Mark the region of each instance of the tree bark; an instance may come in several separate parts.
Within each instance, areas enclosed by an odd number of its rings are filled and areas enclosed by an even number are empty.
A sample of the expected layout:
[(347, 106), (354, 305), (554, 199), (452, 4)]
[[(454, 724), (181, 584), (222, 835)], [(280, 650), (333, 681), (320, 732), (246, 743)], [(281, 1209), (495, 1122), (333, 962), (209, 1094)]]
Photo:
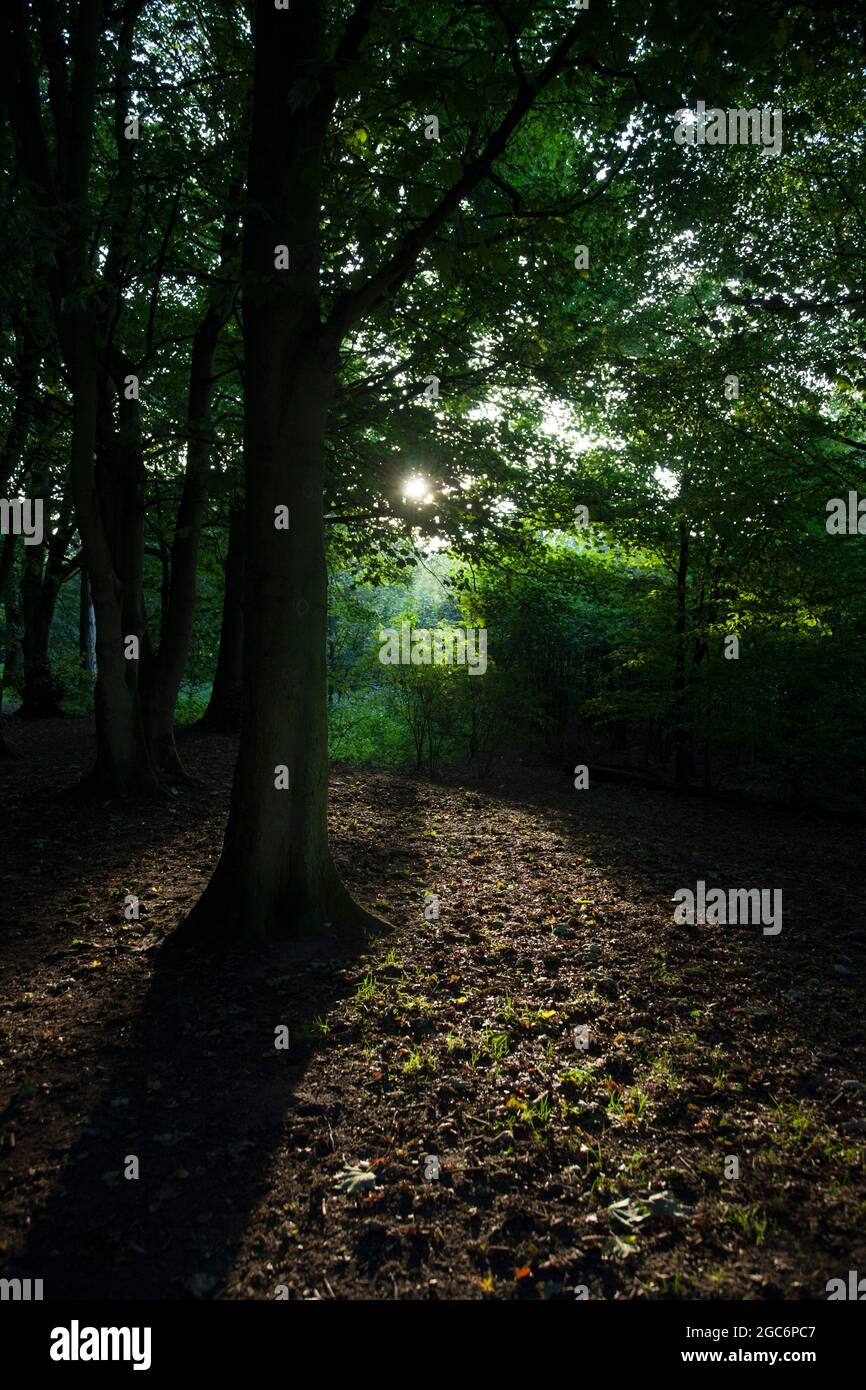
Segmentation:
[(210, 700), (201, 721), (202, 726), (217, 732), (235, 733), (240, 729), (242, 708), (243, 608), (245, 559), (244, 540), (246, 527), (243, 506), (239, 502), (232, 505), (226, 558), (223, 603), (218, 655)]
[(72, 488), (96, 617), (97, 674), (95, 696), (97, 743), (96, 762), (84, 786), (99, 797), (124, 797), (142, 791), (154, 791), (159, 786), (147, 753), (138, 689), (137, 662), (125, 657), (125, 638), (130, 632), (125, 618), (123, 586), (115, 570), (96, 489), (94, 455), (98, 409), (98, 358), (97, 329), (94, 315), (87, 309), (72, 309), (62, 320), (73, 401), (73, 427), (71, 453)]
[(61, 578), (49, 560), (43, 572), (42, 546), (25, 547), (21, 590), (24, 625), (22, 644), (24, 672), (24, 690), (18, 717), (32, 720), (61, 717), (63, 713), (59, 701), (60, 687), (52, 672), (49, 657), (49, 639)]
[[(16, 324), (16, 346), (18, 350), (18, 382), (12, 416), (0, 456), (0, 493), (4, 494), (23, 455), (34, 414), (41, 356), (28, 320), (22, 317)], [(4, 669), (0, 683), (0, 714), (2, 714), (2, 699), (5, 686), (21, 679), (23, 658), (19, 638), (23, 619), (16, 598), (12, 596), (16, 537), (11, 531), (4, 539), (0, 560), (0, 601), (4, 601), (5, 633)], [(0, 758), (12, 757), (11, 750), (0, 732)]]
[(5, 648), (3, 682), (4, 687), (21, 689), (23, 685), (23, 659), (21, 641), (23, 630), (23, 617), (14, 579), (14, 565), (17, 537), (11, 533), (5, 537), (0, 562), (0, 598), (4, 598), (5, 620)]
[(82, 670), (92, 676), (96, 676), (96, 657), (95, 652), (96, 630), (95, 614), (91, 600), (90, 586), (86, 568), (82, 566), (80, 572), (79, 615), (79, 651)]
[[(254, 96), (243, 256), (243, 321), (245, 364), (246, 598), (244, 617), (243, 722), (228, 825), (220, 861), (206, 892), (176, 935), (181, 942), (201, 936), (211, 943), (241, 939), (258, 942), (373, 923), (373, 919), (353, 902), (332, 865), (327, 832), (327, 716), (326, 683), (327, 586), (324, 544), (324, 475), (325, 427), (337, 363), (309, 350), (319, 333), (319, 228), (325, 119), (314, 101), (293, 108), (288, 95), (295, 82), (322, 63), (322, 6), (312, 3), (284, 13), (262, 5), (257, 8)], [(275, 270), (275, 244), (290, 247), (291, 270)], [(278, 507), (289, 507), (289, 529), (276, 529)], [(287, 769), (289, 789), (278, 789), (279, 768)]]
[[(17, 717), (34, 720), (63, 717), (60, 702), (62, 687), (52, 671), (49, 655), (50, 634), (58, 596), (64, 579), (64, 562), (74, 526), (69, 499), (65, 496), (61, 499), (59, 520), (55, 531), (47, 534), (39, 545), (25, 546), (21, 590), (24, 629), (22, 643), (24, 686), (22, 703)], [(33, 468), (30, 491), (45, 501), (46, 519), (51, 503), (51, 481), (49, 467), (43, 462)]]
[[(14, 564), (16, 537), (11, 531), (4, 539), (0, 555), (0, 602), (4, 602), (4, 667), (0, 683), (0, 716), (2, 716), (2, 704), (4, 691), (14, 672), (14, 665), (10, 659), (13, 647), (21, 655), (9, 602), (6, 596), (11, 588), (11, 581)], [(14, 755), (5, 740), (4, 735), (0, 731), (0, 758), (7, 758)]]
[(220, 266), (224, 281), (212, 294), (206, 312), (195, 333), (191, 355), (187, 419), (187, 451), (185, 475), (172, 546), (168, 598), (163, 614), (159, 651), (147, 669), (143, 694), (146, 737), (153, 762), (161, 772), (185, 776), (174, 739), (174, 714), (192, 636), (197, 589), (197, 568), (201, 531), (208, 496), (213, 438), (212, 409), (214, 359), (221, 331), (232, 310), (237, 287), (235, 262), (241, 185), (235, 181), (230, 188), (228, 209), (223, 227)]
[(687, 666), (687, 587), (689, 556), (689, 533), (687, 520), (681, 519), (679, 523), (679, 553), (676, 583), (675, 663), (674, 672), (674, 786), (683, 789), (689, 787), (691, 772), (691, 743), (688, 713)]

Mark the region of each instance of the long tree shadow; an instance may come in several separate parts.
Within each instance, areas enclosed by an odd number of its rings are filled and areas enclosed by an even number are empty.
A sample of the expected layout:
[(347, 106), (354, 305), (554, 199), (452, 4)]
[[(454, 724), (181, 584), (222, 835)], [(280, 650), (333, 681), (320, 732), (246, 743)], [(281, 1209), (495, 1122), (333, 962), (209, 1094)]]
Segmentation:
[[(274, 948), (254, 959), (236, 955), (207, 962), (162, 957), (126, 1045), (67, 1157), (53, 1193), (34, 1217), (27, 1241), (3, 1273), (43, 1279), (45, 1298), (139, 1298), (218, 1297), (255, 1204), (267, 1193), (270, 1164), (288, 1161), (292, 1145), (307, 1136), (307, 1116), (326, 1113), (328, 1106), (304, 1094), (304, 1077), (316, 1047), (314, 1020), (326, 1015), (347, 987), (338, 973), (353, 957), (333, 940)], [(278, 1028), (288, 1027), (289, 1049), (276, 1047)]]
[[(26, 1062), (27, 1084), (12, 1095), (0, 1122), (18, 1133), (11, 1178), (33, 1191), (24, 1173), (38, 1163), (44, 1200), (37, 1195), (24, 1240), (16, 1241), (2, 1271), (6, 1277), (43, 1278), (45, 1298), (219, 1298), (257, 1207), (269, 1190), (273, 1164), (291, 1163), (294, 1150), (331, 1155), (330, 1124), (339, 1113), (339, 1097), (305, 1091), (307, 1072), (325, 1036), (324, 1020), (351, 987), (347, 977), (365, 941), (328, 938), (203, 959), (151, 947), (154, 971), (139, 1004), (123, 998), (124, 988), (137, 994), (136, 945), (99, 948), (107, 966), (81, 994), (68, 995), (63, 985), (83, 986), (82, 963), (51, 963), (52, 937), (44, 913), (16, 973), (31, 999), (38, 1043)], [(163, 825), (151, 808), (82, 811), (81, 824), (91, 841), (106, 815), (119, 824), (140, 816), (135, 851), (157, 885), (159, 857), (183, 827)], [(81, 826), (62, 822), (38, 825), (68, 891), (81, 886)], [(361, 896), (376, 874), (375, 850), (360, 836), (339, 843), (361, 872)], [(98, 898), (124, 861), (123, 835), (100, 864), (94, 891)], [(52, 874), (28, 899), (28, 919), (44, 901), (45, 912), (57, 911), (58, 878)], [(382, 813), (389, 819), (410, 813), (416, 795), (411, 788)], [(152, 922), (158, 936), (177, 921), (178, 911), (163, 905)], [(216, 832), (208, 813), (194, 830), (196, 850)], [(345, 1044), (345, 1024), (332, 1020), (328, 1045)], [(66, 999), (81, 998), (85, 1011), (71, 1019)], [(174, 848), (187, 862), (189, 828)], [(262, 1297), (272, 1297), (277, 1273), (262, 1282)], [(45, 1127), (53, 1145), (45, 1168)], [(62, 970), (78, 972), (64, 981)]]
[[(342, 1101), (327, 1089), (310, 1095), (307, 1074), (320, 1047), (352, 1045), (345, 1022), (327, 1017), (351, 988), (352, 966), (367, 942), (334, 937), (206, 958), (150, 947), (154, 971), (139, 1004), (123, 998), (124, 982), (137, 993), (134, 947), (111, 958), (83, 998), (90, 1013), (70, 1023), (62, 1044), (42, 1043), (28, 1066), (36, 1096), (22, 1102), (13, 1096), (6, 1114), (20, 1130), (15, 1171), (46, 1156), (38, 1129), (51, 1126), (50, 1191), (31, 1214), (29, 1229), (4, 1265), (4, 1277), (43, 1278), (45, 1298), (219, 1298), (244, 1241), (255, 1240), (256, 1210), (270, 1190), (275, 1167), (300, 1152), (308, 1174), (310, 1157), (333, 1158), (332, 1121), (336, 1127)], [(354, 824), (334, 845), (350, 886), (363, 900), (378, 883), (387, 852)], [(22, 986), (34, 992), (40, 1026), (54, 1022), (56, 971), (46, 993), (46, 930), (28, 949), (34, 964), (20, 973)], [(393, 840), (418, 813), (419, 787), (393, 787), (382, 801), (380, 834)], [(133, 809), (116, 813), (142, 817), (135, 852), (159, 885), (159, 857), (170, 838), (157, 816)], [(68, 862), (80, 844), (77, 826), (55, 827), (51, 849), (73, 889), (77, 876)], [(194, 830), (196, 853), (218, 832), (208, 810)], [(151, 924), (159, 937), (177, 921), (178, 910), (162, 906)], [(280, 1275), (262, 1273), (259, 1288), (269, 1298)], [(123, 861), (123, 843), (111, 848), (109, 878)], [(353, 789), (338, 777), (335, 796), (352, 802)], [(94, 807), (85, 820), (90, 835), (103, 812)], [(190, 828), (175, 848), (187, 863)], [(275, 1046), (281, 1028), (288, 1028), (289, 1048)], [(94, 892), (104, 893), (102, 862)], [(418, 857), (411, 851), (400, 856), (404, 866)], [(39, 888), (49, 906), (51, 883)], [(309, 1182), (309, 1202), (322, 1206)], [(265, 1220), (285, 1220), (283, 1213), (268, 1213)]]

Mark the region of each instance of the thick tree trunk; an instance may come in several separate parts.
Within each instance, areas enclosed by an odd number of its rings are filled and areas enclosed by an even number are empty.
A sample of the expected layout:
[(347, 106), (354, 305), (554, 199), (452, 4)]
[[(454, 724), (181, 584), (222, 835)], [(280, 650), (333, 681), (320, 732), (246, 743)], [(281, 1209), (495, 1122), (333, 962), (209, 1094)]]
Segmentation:
[[(261, 941), (372, 922), (351, 900), (335, 871), (328, 846), (327, 823), (326, 580), (322, 510), (324, 438), (329, 383), (325, 373), (308, 368), (298, 372), (288, 395), (277, 392), (267, 364), (280, 356), (271, 334), (260, 333), (255, 345), (256, 313), (245, 319), (248, 358), (247, 477), (247, 578), (241, 739), (228, 826), (220, 862), (206, 893), (185, 924), (181, 938), (201, 932), (214, 941), (244, 939)], [(275, 507), (290, 508), (291, 532), (274, 528)], [(281, 417), (278, 443), (272, 436), (275, 415)], [(284, 767), (289, 788), (277, 788)], [(250, 387), (260, 372), (262, 387)], [(283, 410), (273, 410), (282, 394)]]
[[(372, 925), (375, 920), (354, 904), (335, 871), (328, 844), (326, 651), (327, 601), (323, 506), (325, 429), (336, 361), (323, 362), (315, 349), (319, 328), (319, 229), (324, 120), (315, 103), (299, 106), (288, 98), (290, 89), (321, 62), (321, 6), (310, 4), (281, 13), (266, 5), (257, 8), (254, 104), (248, 178), (249, 207), (244, 234), (245, 463), (247, 551), (243, 683), (243, 722), (228, 825), (220, 861), (205, 894), (177, 933), (177, 941), (257, 941)], [(290, 247), (291, 270), (275, 270), (275, 243)], [(276, 527), (277, 508), (289, 508), (290, 530)]]
[(202, 726), (217, 732), (236, 732), (240, 729), (242, 708), (243, 604), (245, 560), (245, 521), (243, 506), (236, 503), (231, 511), (225, 569), (223, 604), (218, 656), (210, 700), (201, 721)]

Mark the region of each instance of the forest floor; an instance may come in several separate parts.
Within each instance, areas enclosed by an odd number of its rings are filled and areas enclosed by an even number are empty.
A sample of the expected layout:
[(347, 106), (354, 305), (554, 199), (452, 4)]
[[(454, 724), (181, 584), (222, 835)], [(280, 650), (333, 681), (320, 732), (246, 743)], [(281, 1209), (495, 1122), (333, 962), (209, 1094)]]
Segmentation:
[[(579, 792), (557, 768), (511, 766), (483, 785), (336, 766), (332, 774), (332, 840), (336, 860), (357, 897), (393, 923), (393, 931), (349, 952), (332, 940), (209, 964), (171, 960), (158, 947), (203, 888), (219, 853), (234, 756), (233, 740), (185, 733), (181, 752), (202, 785), (170, 802), (82, 807), (61, 795), (90, 764), (93, 728), (74, 719), (31, 726), (8, 720), (8, 737), (19, 757), (0, 767), (5, 826), (0, 834), (2, 1275), (43, 1277), (45, 1297), (192, 1298), (327, 1298), (576, 1298), (783, 1298), (826, 1299), (826, 1281), (866, 1267), (863, 829), (607, 784)], [(760, 926), (674, 926), (671, 896), (702, 878), (708, 885), (782, 888), (783, 932), (764, 936)], [(124, 921), (125, 894), (141, 898), (140, 921)], [(424, 917), (425, 893), (439, 896), (439, 919)], [(289, 1026), (289, 1049), (274, 1047), (279, 1025)]]

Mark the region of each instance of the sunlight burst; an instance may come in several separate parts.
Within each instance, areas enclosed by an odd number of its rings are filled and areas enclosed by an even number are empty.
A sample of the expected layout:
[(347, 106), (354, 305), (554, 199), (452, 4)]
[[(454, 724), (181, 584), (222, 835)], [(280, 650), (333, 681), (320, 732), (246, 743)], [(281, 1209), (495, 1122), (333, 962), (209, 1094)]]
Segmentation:
[(430, 489), (430, 485), (425, 479), (415, 476), (406, 480), (403, 485), (403, 496), (410, 499), (421, 500), (428, 496)]

